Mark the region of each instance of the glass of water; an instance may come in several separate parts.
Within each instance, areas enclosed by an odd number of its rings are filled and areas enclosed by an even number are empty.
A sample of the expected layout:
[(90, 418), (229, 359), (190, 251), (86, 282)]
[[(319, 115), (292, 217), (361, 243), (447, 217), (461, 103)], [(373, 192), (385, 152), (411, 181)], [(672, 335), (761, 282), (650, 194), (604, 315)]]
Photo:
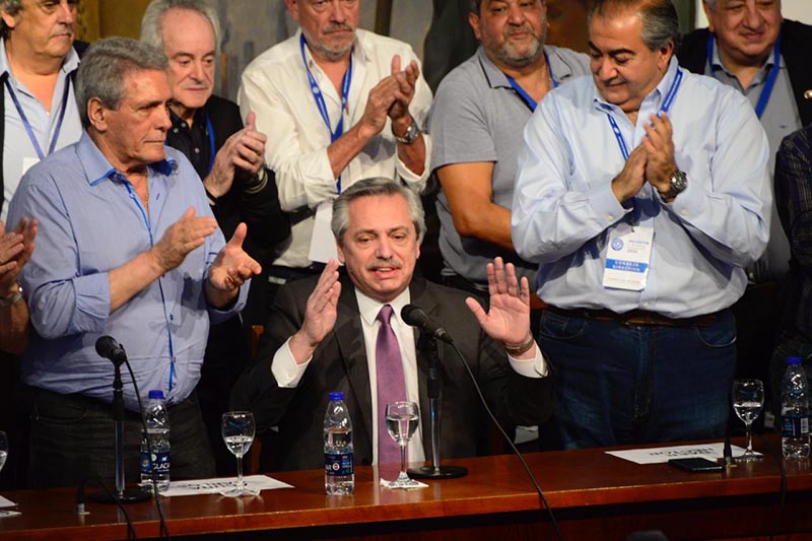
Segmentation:
[(732, 391), (732, 403), (734, 411), (741, 421), (744, 422), (746, 430), (746, 451), (741, 456), (734, 458), (738, 462), (749, 462), (762, 460), (762, 456), (754, 453), (752, 446), (752, 424), (759, 416), (764, 404), (764, 393), (763, 382), (758, 379), (739, 379), (734, 381)]
[(0, 431), (0, 471), (2, 471), (7, 458), (9, 447), (9, 443), (7, 435), (4, 431)]
[(235, 411), (222, 414), (221, 431), (223, 439), (229, 451), (237, 457), (237, 480), (234, 487), (221, 492), (224, 496), (237, 497), (249, 495), (257, 495), (258, 492), (247, 487), (243, 479), (242, 459), (244, 455), (251, 447), (255, 434), (255, 422), (253, 414), (247, 411)]
[(408, 477), (406, 465), (406, 454), (409, 441), (416, 430), (419, 422), (419, 412), (417, 404), (413, 402), (394, 402), (386, 405), (386, 424), (389, 435), (400, 445), (401, 465), (401, 470), (397, 479), (389, 483), (389, 488), (405, 489), (419, 487), (419, 483)]

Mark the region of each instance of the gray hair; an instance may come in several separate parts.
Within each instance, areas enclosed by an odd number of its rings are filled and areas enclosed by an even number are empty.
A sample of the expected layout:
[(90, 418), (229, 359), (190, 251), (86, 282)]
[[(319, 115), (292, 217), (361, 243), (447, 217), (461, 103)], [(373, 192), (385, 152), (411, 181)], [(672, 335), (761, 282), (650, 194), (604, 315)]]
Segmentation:
[(117, 110), (125, 95), (124, 81), (127, 75), (133, 72), (154, 70), (163, 71), (167, 70), (167, 60), (163, 52), (147, 44), (128, 38), (113, 37), (100, 40), (91, 45), (82, 60), (76, 78), (75, 95), (83, 127), (90, 127), (87, 106), (90, 100), (96, 98), (108, 109)]
[(339, 245), (343, 246), (343, 238), (349, 227), (349, 206), (352, 201), (365, 197), (399, 195), (404, 198), (408, 206), (411, 219), (415, 227), (418, 238), (418, 243), (422, 242), (426, 230), (424, 210), (419, 196), (412, 190), (396, 182), (386, 178), (372, 178), (359, 181), (341, 193), (333, 203), (333, 214), (331, 224), (331, 229)]
[(197, 12), (206, 18), (212, 26), (215, 40), (215, 51), (220, 52), (221, 27), (216, 8), (207, 0), (153, 0), (148, 6), (142, 19), (139, 39), (163, 51), (164, 48), (162, 29), (162, 18), (167, 11), (177, 8)]
[[(12, 16), (16, 15), (23, 9), (22, 0), (0, 0), (0, 10), (7, 13)], [(9, 36), (11, 29), (6, 24), (4, 20), (0, 17), (0, 37), (6, 38)], [(80, 0), (68, 0), (68, 4), (78, 4)]]
[(645, 45), (652, 51), (656, 51), (665, 47), (670, 43), (674, 43), (674, 49), (678, 47), (680, 38), (679, 19), (677, 11), (672, 0), (596, 0), (594, 5), (589, 15), (589, 23), (595, 16), (603, 17), (636, 9), (642, 19), (642, 33), (641, 38)]

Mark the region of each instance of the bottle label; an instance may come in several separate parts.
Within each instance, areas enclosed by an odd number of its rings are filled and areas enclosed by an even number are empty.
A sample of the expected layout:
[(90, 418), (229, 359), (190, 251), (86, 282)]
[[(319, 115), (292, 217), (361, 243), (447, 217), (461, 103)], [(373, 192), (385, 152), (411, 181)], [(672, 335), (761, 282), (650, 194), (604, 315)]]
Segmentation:
[(809, 436), (809, 418), (805, 416), (796, 416), (784, 415), (782, 421), (782, 436), (786, 438), (804, 438)]
[[(156, 474), (163, 475), (170, 475), (170, 457), (168, 452), (160, 452), (158, 453), (153, 453), (152, 458), (153, 468)], [(142, 452), (141, 457), (141, 472), (143, 475), (150, 476), (151, 474), (149, 466), (150, 464), (148, 452)]]
[(353, 453), (337, 454), (325, 453), (325, 474), (331, 476), (344, 476), (353, 475)]

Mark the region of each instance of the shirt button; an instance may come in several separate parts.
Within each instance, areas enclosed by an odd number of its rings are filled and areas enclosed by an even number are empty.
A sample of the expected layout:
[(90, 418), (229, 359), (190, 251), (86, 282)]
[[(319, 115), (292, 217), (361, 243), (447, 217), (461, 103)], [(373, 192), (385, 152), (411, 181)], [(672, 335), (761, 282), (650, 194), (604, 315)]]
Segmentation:
[(607, 220), (611, 222), (614, 221), (614, 216), (612, 215), (607, 215)]
[(681, 215), (686, 216), (688, 215), (688, 213), (687, 209), (683, 209), (681, 212)]
[(171, 313), (169, 317), (170, 321), (174, 321), (174, 315), (171, 315)]
[(199, 148), (195, 148), (194, 151), (197, 155), (198, 154), (200, 153), (200, 149)]
[(175, 134), (179, 133), (179, 132), (178, 128), (174, 128), (173, 131), (173, 133), (177, 133)]
[(648, 308), (649, 306), (649, 302), (644, 302), (643, 305), (644, 308)]

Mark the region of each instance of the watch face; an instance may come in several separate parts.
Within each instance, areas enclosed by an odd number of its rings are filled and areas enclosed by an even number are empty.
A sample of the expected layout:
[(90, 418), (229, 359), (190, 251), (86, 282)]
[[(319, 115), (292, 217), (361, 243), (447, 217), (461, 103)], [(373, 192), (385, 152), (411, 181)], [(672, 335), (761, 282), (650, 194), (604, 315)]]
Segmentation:
[(685, 173), (681, 171), (676, 171), (671, 178), (671, 190), (677, 194), (683, 192), (687, 187), (687, 177)]

